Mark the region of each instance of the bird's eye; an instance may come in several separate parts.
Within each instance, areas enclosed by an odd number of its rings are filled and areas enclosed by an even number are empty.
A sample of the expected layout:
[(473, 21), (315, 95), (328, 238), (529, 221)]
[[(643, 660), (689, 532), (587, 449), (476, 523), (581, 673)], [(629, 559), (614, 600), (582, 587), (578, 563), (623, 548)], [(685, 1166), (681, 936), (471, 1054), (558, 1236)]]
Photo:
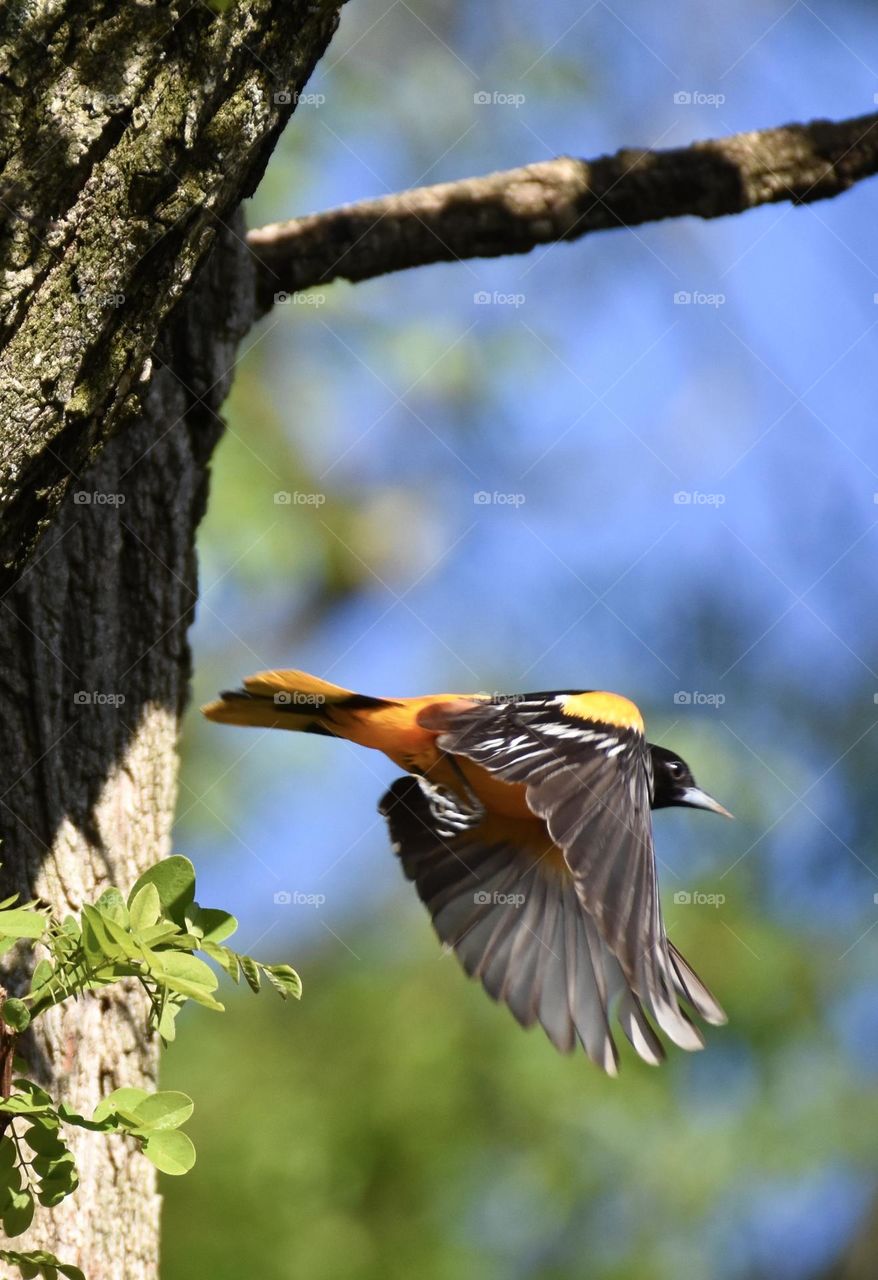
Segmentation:
[(676, 761), (670, 761), (667, 767), (672, 776), (680, 776), (682, 769), (680, 762)]

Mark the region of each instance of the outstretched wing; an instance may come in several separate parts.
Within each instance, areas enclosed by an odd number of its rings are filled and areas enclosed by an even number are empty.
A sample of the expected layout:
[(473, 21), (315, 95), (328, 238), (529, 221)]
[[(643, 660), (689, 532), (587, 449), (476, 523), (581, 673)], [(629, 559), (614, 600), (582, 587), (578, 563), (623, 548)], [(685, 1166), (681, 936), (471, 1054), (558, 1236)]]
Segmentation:
[(552, 843), (541, 822), (492, 818), (473, 814), (421, 778), (399, 777), (382, 799), (380, 809), (388, 822), (393, 846), (431, 915), (439, 939), (454, 950), (467, 973), (479, 979), (491, 998), (506, 1003), (523, 1027), (538, 1021), (559, 1051), (570, 1051), (579, 1039), (590, 1059), (609, 1074), (616, 1075), (618, 1056), (610, 1028), (608, 1007), (618, 994), (618, 1021), (641, 1057), (652, 1065), (660, 1062), (665, 1054), (620, 966), (578, 898), (576, 888), (560, 849)]
[(459, 700), (432, 705), (419, 714), (421, 725), (441, 732), (437, 744), (446, 752), (466, 758), (509, 782), (525, 783), (528, 807), (546, 823), (552, 841), (562, 850), (582, 905), (595, 922), (600, 936), (620, 964), (625, 980), (673, 1042), (686, 1049), (699, 1048), (704, 1040), (679, 1004), (680, 995), (709, 1022), (725, 1021), (723, 1011), (699, 982), (690, 980), (667, 939), (660, 908), (650, 814), (652, 780), (650, 756), (636, 707), (613, 694), (536, 694), (501, 702)]

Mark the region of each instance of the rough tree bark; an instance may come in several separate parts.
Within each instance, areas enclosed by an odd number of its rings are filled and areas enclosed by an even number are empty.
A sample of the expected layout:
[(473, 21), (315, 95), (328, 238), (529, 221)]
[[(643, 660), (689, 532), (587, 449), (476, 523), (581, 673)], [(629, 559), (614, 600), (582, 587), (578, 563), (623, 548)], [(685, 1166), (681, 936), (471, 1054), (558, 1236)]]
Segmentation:
[[(0, 840), (0, 890), (42, 895), (63, 915), (114, 882), (124, 887), (167, 852), (175, 795), (177, 729), (190, 675), (186, 633), (196, 598), (194, 536), (206, 500), (207, 470), (239, 340), (256, 318), (253, 267), (236, 209), (258, 180), (274, 141), (336, 24), (339, 6), (326, 0), (255, 0), (218, 15), (205, 4), (119, 5), (98, 0), (24, 0), (6, 7), (0, 20), (0, 261), (3, 266), (0, 323), (0, 546), (5, 575), (0, 603)], [(48, 1248), (95, 1280), (151, 1280), (157, 1273), (159, 1204), (151, 1165), (121, 1139), (74, 1136), (81, 1186), (60, 1208), (41, 1212), (16, 1248)], [(42, 1018), (20, 1047), (35, 1077), (86, 1113), (112, 1087), (155, 1081), (157, 1047), (143, 1036), (143, 1010), (136, 993), (87, 999)]]
[(0, 262), (5, 268), (0, 291), (0, 573), (13, 581), (71, 484), (72, 478), (98, 457), (108, 438), (140, 415), (140, 393), (152, 374), (151, 348), (222, 227), (259, 180), (275, 141), (338, 21), (339, 0), (258, 0), (227, 4), (170, 0), (118, 5), (114, 0), (15, 0), (0, 11)]
[[(0, 806), (4, 885), (45, 897), (61, 914), (98, 895), (109, 882), (127, 886), (151, 863), (167, 855), (176, 794), (176, 738), (190, 675), (186, 633), (197, 598), (193, 538), (206, 501), (206, 464), (221, 429), (217, 412), (228, 387), (238, 341), (253, 320), (251, 267), (239, 236), (225, 232), (193, 295), (175, 318), (160, 349), (169, 362), (151, 380), (142, 417), (111, 442), (97, 464), (78, 475), (31, 567), (2, 601), (3, 663), (0, 672), (0, 744), (5, 778)], [(48, 1248), (83, 1268), (90, 1280), (139, 1280), (156, 1274), (159, 1205), (151, 1165), (125, 1141), (76, 1132), (72, 1139), (82, 1180), (79, 1190), (56, 1209), (43, 1212), (15, 1247)], [(22, 1049), (36, 1076), (86, 1115), (104, 1094), (121, 1085), (155, 1085), (157, 1048), (144, 1034), (146, 1009), (134, 988), (80, 1001), (46, 1015)]]

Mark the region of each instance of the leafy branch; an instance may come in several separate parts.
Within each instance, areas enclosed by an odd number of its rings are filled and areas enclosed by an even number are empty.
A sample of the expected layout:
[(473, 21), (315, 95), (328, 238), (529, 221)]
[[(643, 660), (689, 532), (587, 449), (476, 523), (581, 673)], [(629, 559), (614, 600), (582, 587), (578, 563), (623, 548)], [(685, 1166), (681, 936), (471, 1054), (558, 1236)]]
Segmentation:
[[(195, 872), (190, 860), (176, 855), (157, 863), (139, 878), (126, 899), (117, 888), (107, 888), (95, 902), (60, 920), (46, 904), (34, 901), (18, 905), (17, 894), (0, 903), (0, 956), (20, 945), (45, 951), (34, 967), (28, 993), (11, 997), (0, 987), (0, 1220), (7, 1237), (17, 1237), (31, 1226), (36, 1202), (50, 1209), (76, 1190), (78, 1180), (74, 1156), (63, 1135), (66, 1126), (129, 1137), (162, 1173), (184, 1175), (195, 1164), (195, 1147), (181, 1128), (192, 1114), (194, 1103), (184, 1092), (123, 1087), (103, 1098), (87, 1119), (25, 1077), (13, 1079), (13, 1060), (18, 1040), (34, 1020), (56, 1004), (127, 979), (136, 981), (145, 991), (149, 1006), (148, 1025), (166, 1044), (175, 1037), (175, 1019), (189, 999), (216, 1012), (225, 1008), (215, 996), (219, 976), (197, 951), (239, 984), (242, 975), (254, 993), (259, 991), (263, 977), (284, 998), (301, 996), (301, 982), (290, 965), (266, 965), (225, 945), (238, 926), (234, 917), (223, 910), (201, 907), (195, 900)], [(23, 1276), (65, 1277), (82, 1280), (82, 1272), (42, 1251), (0, 1251), (0, 1260), (17, 1267)]]

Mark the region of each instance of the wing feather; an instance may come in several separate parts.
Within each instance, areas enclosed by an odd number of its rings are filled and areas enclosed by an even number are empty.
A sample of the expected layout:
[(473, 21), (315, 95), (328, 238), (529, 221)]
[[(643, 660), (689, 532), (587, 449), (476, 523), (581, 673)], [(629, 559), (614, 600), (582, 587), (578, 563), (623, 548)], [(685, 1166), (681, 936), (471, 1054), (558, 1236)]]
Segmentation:
[(429, 910), (439, 939), (454, 950), (466, 972), (479, 979), (490, 997), (505, 1003), (522, 1026), (539, 1022), (554, 1046), (567, 1053), (579, 1040), (589, 1058), (611, 1075), (617, 1074), (618, 1055), (610, 1027), (610, 1002), (621, 993), (620, 1018), (623, 1029), (645, 1061), (654, 1062), (662, 1049), (620, 967), (583, 904), (568, 866), (539, 823), (485, 818), (448, 836), (447, 813), (440, 820), (426, 780), (409, 777), (397, 779), (380, 804), (405, 872)]
[[(597, 723), (584, 718), (588, 700), (567, 695), (531, 695), (524, 699), (501, 702), (455, 700), (453, 705), (433, 704), (418, 717), (424, 727), (439, 731), (438, 745), (447, 752), (467, 759), (508, 781), (525, 784), (528, 808), (545, 823), (552, 842), (562, 850), (583, 908), (593, 920), (602, 941), (616, 960), (636, 1002), (624, 1002), (626, 1026), (647, 1054), (655, 1056), (655, 1048), (641, 1023), (644, 1007), (673, 1042), (684, 1049), (700, 1049), (704, 1040), (678, 1001), (682, 998), (709, 1023), (725, 1019), (719, 1005), (667, 939), (661, 912), (651, 825), (652, 772), (648, 746), (627, 701), (615, 723)], [(603, 1006), (608, 994), (600, 992), (600, 974), (593, 948), (589, 952)], [(594, 695), (604, 708), (613, 695)], [(576, 718), (564, 712), (566, 705), (577, 705)]]

